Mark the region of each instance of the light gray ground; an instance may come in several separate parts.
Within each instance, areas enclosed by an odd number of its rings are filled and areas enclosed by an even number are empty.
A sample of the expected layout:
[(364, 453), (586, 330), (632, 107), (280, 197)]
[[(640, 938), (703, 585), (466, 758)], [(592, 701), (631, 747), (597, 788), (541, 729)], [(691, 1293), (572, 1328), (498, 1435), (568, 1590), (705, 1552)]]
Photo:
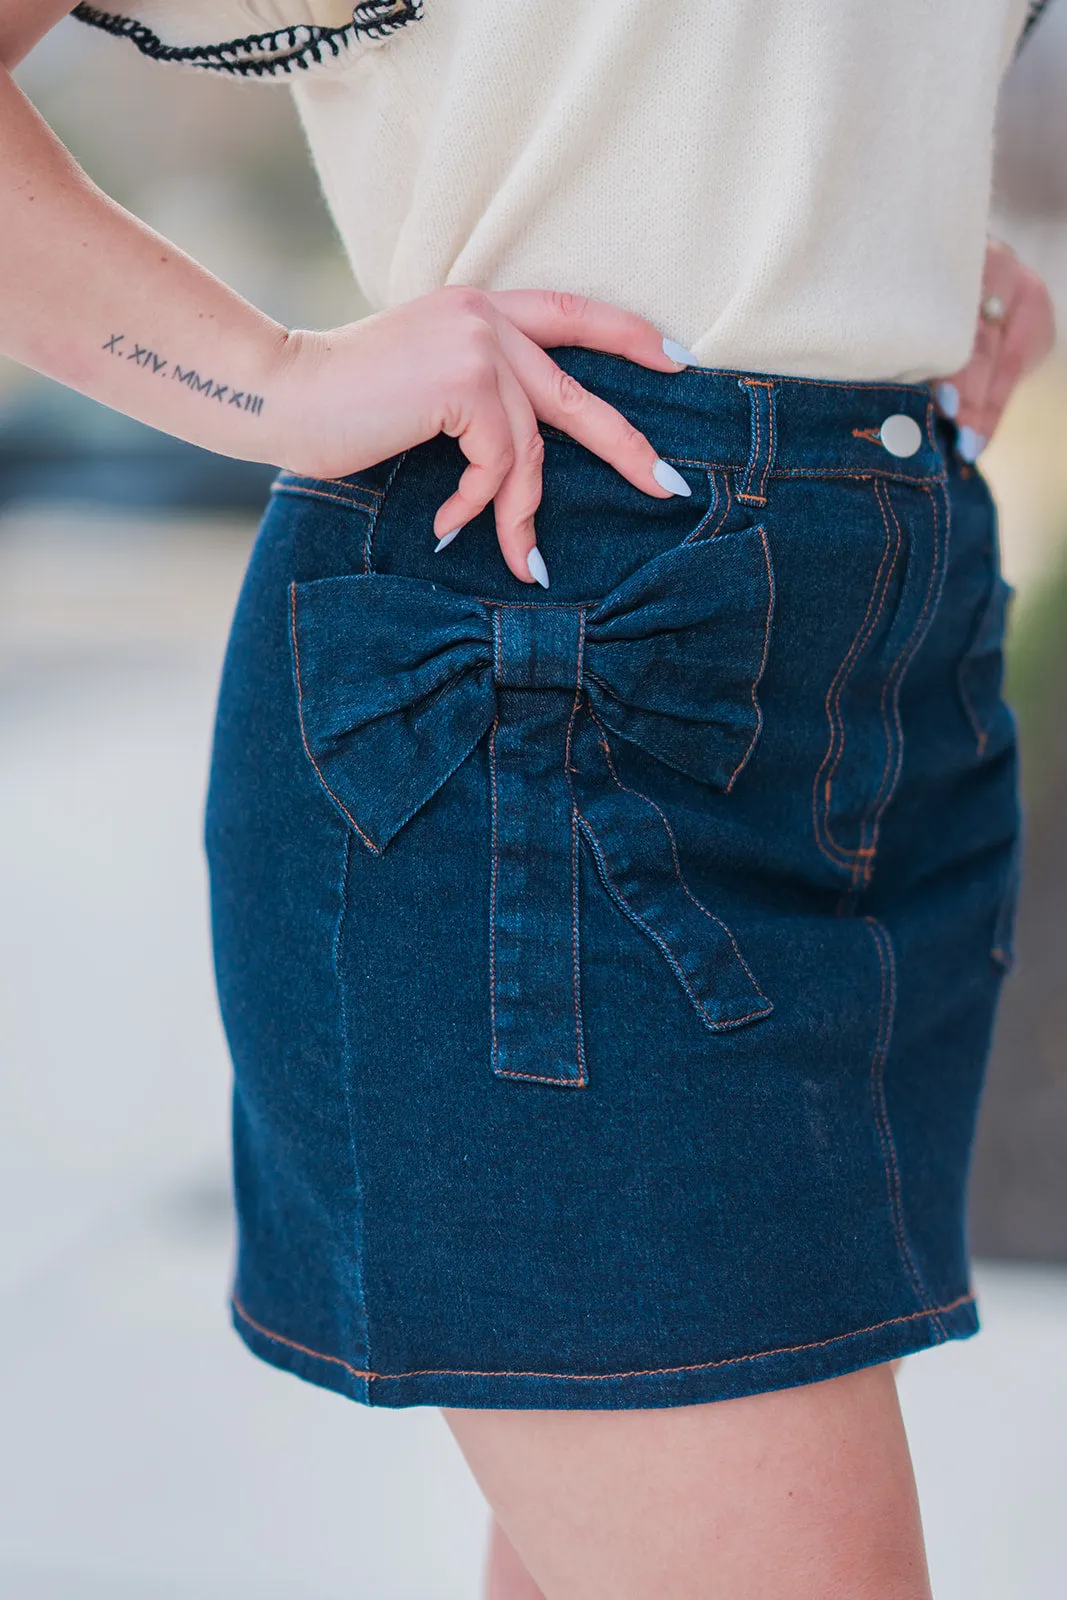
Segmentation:
[[(265, 1368), (242, 1351), (224, 1314), (231, 1244), (226, 1169), (228, 1065), (216, 1018), (207, 947), (200, 808), (220, 643), (246, 548), (247, 530), (180, 529), (68, 515), (0, 520), (0, 1575), (3, 1600), (476, 1600), (484, 1510), (435, 1411), (370, 1412)], [(938, 1600), (1059, 1600), (1067, 1564), (1067, 1273), (988, 1267), (978, 1275), (986, 1332), (973, 1342), (911, 1358), (901, 1380), (919, 1476)]]

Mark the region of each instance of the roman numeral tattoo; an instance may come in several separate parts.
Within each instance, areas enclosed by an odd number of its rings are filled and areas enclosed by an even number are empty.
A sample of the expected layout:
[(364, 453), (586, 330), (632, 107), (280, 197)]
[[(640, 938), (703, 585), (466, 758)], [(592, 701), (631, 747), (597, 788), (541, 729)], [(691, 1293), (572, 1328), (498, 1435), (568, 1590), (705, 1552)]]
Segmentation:
[(231, 385), (222, 383), (210, 376), (201, 376), (194, 368), (184, 368), (177, 362), (171, 363), (149, 348), (135, 342), (132, 350), (121, 348), (126, 337), (124, 333), (113, 333), (102, 347), (104, 351), (134, 363), (155, 375), (165, 374), (169, 366), (171, 377), (184, 386), (228, 406), (234, 406), (251, 415), (262, 414), (265, 401), (264, 396), (235, 388)]

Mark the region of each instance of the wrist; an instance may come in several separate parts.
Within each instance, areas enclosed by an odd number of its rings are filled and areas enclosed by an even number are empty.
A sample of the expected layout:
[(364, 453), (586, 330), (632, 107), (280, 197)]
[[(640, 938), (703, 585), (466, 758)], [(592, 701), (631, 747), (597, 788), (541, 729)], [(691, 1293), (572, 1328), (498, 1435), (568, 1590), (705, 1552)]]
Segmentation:
[(313, 330), (280, 328), (267, 381), (271, 416), (270, 437), (271, 461), (279, 466), (312, 475), (315, 455), (314, 440), (309, 435), (309, 423), (312, 413), (309, 400), (316, 376), (320, 372), (325, 348), (324, 334)]

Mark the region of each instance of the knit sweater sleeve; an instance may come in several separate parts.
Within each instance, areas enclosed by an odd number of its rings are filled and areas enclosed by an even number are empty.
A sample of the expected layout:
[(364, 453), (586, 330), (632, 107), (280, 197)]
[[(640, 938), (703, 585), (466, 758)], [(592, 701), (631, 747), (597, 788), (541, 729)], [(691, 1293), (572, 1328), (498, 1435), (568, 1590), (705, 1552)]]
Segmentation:
[(366, 49), (381, 44), (399, 29), (421, 19), (423, 0), (333, 0), (133, 0), (120, 12), (86, 3), (77, 4), (72, 14), (79, 21), (134, 44), (144, 55), (159, 62), (217, 72), (252, 81), (291, 81), (302, 73), (316, 76), (343, 68)]
[(1029, 0), (1027, 15), (1019, 39), (1017, 49), (1021, 49), (1045, 12), (1050, 4), (1050, 0)]

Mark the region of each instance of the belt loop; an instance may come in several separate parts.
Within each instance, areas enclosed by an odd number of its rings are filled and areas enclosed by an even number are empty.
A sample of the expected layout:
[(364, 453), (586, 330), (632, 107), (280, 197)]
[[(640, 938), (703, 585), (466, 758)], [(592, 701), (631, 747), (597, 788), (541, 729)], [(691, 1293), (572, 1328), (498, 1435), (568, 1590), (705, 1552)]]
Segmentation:
[(748, 392), (751, 422), (751, 440), (749, 457), (743, 472), (736, 497), (750, 504), (761, 505), (766, 503), (765, 488), (767, 475), (773, 463), (776, 445), (776, 428), (774, 383), (765, 379), (743, 377), (738, 380), (739, 387)]

